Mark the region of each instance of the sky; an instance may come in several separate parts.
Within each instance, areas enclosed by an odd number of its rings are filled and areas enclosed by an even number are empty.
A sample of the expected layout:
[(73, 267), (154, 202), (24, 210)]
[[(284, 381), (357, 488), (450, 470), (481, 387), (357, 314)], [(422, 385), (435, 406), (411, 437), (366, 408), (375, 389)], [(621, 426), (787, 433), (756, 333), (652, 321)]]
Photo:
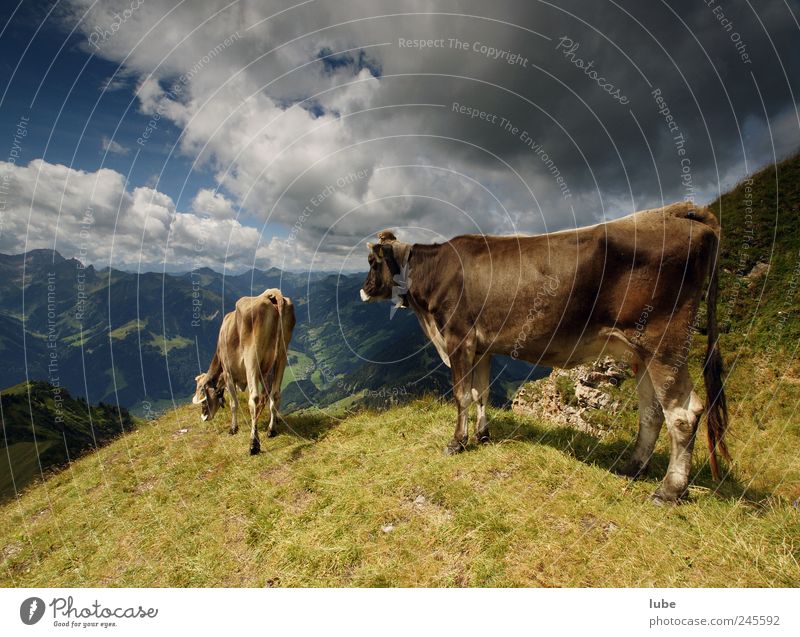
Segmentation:
[(298, 2), (135, 0), (33, 2), (3, 3), (0, 28), (0, 253), (17, 253), (44, 247), (95, 265), (142, 271), (185, 271), (202, 266), (235, 273), (251, 267), (357, 271), (366, 269), (366, 242), (387, 227), (406, 241), (439, 242), (461, 233), (540, 233), (596, 223), (679, 200), (708, 203), (753, 171), (800, 148), (800, 5), (791, 0), (590, 1), (309, 0)]

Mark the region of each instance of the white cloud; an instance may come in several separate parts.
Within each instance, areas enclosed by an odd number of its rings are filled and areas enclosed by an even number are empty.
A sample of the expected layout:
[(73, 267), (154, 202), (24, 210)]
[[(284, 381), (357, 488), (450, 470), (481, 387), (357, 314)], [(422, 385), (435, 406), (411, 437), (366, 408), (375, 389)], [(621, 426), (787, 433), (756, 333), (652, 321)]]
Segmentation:
[(200, 189), (192, 202), (192, 208), (193, 212), (200, 216), (207, 215), (219, 219), (233, 218), (235, 215), (234, 206), (232, 202), (226, 198), (223, 194), (210, 189)]
[(111, 139), (104, 135), (101, 140), (101, 146), (103, 151), (111, 153), (123, 155), (127, 155), (130, 151), (130, 149), (122, 145), (116, 141)]
[(120, 71), (115, 74), (108, 77), (103, 80), (100, 85), (100, 90), (103, 92), (111, 92), (130, 87), (130, 79), (125, 73)]
[[(170, 196), (148, 187), (125, 188), (124, 176), (106, 168), (93, 172), (81, 171), (35, 159), (24, 167), (0, 161), (0, 172), (7, 185), (0, 237), (0, 252), (17, 253), (37, 248), (54, 248), (67, 258), (75, 257), (89, 263), (125, 268), (161, 269), (166, 261), (167, 270), (184, 270), (205, 266), (238, 270), (253, 267), (267, 268), (271, 266), (270, 256), (260, 243), (259, 232), (234, 220), (177, 211)], [(224, 206), (224, 197), (210, 198), (217, 206)]]

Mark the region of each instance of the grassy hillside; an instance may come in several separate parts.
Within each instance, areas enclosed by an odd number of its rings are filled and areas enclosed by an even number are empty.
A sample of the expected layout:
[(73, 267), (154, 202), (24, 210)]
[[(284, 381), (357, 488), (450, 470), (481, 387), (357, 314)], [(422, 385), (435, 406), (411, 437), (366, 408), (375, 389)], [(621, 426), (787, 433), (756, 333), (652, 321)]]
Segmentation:
[[(290, 416), (278, 437), (263, 441), (263, 454), (248, 457), (246, 433), (232, 437), (224, 433), (224, 421), (201, 425), (194, 409), (183, 407), (83, 459), (6, 508), (0, 518), (0, 544), (3, 548), (0, 584), (7, 586), (395, 586), (634, 586), (800, 586), (800, 517), (775, 484), (800, 479), (796, 468), (783, 474), (759, 469), (762, 458), (746, 456), (743, 467), (716, 494), (705, 470), (692, 488), (692, 502), (680, 507), (658, 508), (648, 500), (655, 481), (629, 482), (609, 472), (630, 441), (630, 431), (614, 432), (604, 441), (497, 410), (493, 413), (498, 442), (452, 458), (440, 453), (451, 426), (453, 407), (430, 398), (386, 412), (365, 412), (337, 422), (319, 414)], [(657, 473), (666, 467), (666, 446), (663, 440), (656, 461)], [(744, 494), (746, 475), (755, 479)]]
[[(741, 183), (710, 206), (723, 222), (719, 314), (724, 346), (739, 355), (771, 358), (779, 363), (787, 359), (796, 359), (800, 342), (800, 218), (800, 154), (774, 165), (769, 166)], [(768, 271), (760, 276), (753, 269), (758, 263), (768, 266)]]
[[(262, 439), (262, 454), (247, 456), (247, 432), (227, 436), (227, 410), (212, 423), (202, 423), (191, 405), (174, 410), (91, 455), (2, 507), (0, 518), (0, 584), (7, 586), (391, 586), (800, 586), (800, 421), (797, 417), (800, 382), (798, 281), (800, 277), (800, 157), (761, 172), (713, 204), (724, 225), (720, 309), (731, 421), (729, 444), (734, 460), (720, 486), (710, 480), (704, 443), (697, 445), (689, 502), (677, 507), (656, 507), (648, 499), (666, 470), (669, 442), (662, 432), (649, 479), (630, 483), (612, 471), (630, 452), (637, 425), (633, 404), (605, 424), (609, 431), (601, 438), (501, 410), (491, 410), (494, 443), (448, 458), (440, 452), (452, 433), (455, 408), (431, 396), (385, 410), (365, 410), (336, 419), (319, 412), (291, 413), (275, 439)], [(705, 337), (698, 335), (692, 347), (691, 372), (698, 379)], [(301, 351), (319, 363), (314, 330), (308, 330)], [(628, 380), (618, 392), (634, 400), (633, 386)], [(345, 414), (353, 401), (343, 397), (336, 405)], [(376, 375), (367, 367), (349, 373)]]
[(37, 478), (133, 428), (134, 421), (126, 410), (102, 403), (90, 407), (83, 398), (73, 398), (64, 388), (56, 388), (46, 382), (27, 382), (0, 391), (0, 424), (3, 436), (0, 440), (0, 502), (12, 497)]

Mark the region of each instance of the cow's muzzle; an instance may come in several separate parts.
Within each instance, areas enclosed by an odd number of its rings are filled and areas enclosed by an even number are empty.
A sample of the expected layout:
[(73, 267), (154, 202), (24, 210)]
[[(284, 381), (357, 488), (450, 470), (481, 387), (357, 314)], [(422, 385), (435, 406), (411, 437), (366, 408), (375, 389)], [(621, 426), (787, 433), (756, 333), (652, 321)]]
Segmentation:
[(364, 289), (360, 289), (360, 297), (362, 302), (369, 302), (371, 297), (370, 296), (370, 295), (366, 293)]

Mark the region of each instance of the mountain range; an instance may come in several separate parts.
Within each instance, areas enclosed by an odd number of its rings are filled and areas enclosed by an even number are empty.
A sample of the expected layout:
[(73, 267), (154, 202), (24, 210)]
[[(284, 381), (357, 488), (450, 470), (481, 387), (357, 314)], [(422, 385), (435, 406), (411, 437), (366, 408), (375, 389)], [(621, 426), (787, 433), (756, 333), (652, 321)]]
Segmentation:
[[(298, 322), (293, 336), (284, 388), (284, 409), (291, 410), (357, 399), (374, 405), (393, 402), (428, 392), (443, 392), (449, 390), (449, 370), (443, 365), (410, 312), (399, 312), (390, 320), (388, 304), (364, 304), (357, 298), (363, 274), (296, 273), (272, 269), (226, 275), (204, 268), (181, 274), (127, 272), (111, 268), (98, 269), (50, 250), (34, 250), (20, 255), (0, 255), (0, 347), (5, 363), (0, 370), (0, 388), (31, 380), (47, 381), (89, 401), (117, 404), (147, 417), (187, 401), (194, 389), (194, 376), (207, 368), (215, 348), (222, 316), (233, 309), (237, 299), (275, 286), (294, 300)], [(521, 381), (547, 372), (506, 358), (495, 363), (494, 401), (505, 401)]]

